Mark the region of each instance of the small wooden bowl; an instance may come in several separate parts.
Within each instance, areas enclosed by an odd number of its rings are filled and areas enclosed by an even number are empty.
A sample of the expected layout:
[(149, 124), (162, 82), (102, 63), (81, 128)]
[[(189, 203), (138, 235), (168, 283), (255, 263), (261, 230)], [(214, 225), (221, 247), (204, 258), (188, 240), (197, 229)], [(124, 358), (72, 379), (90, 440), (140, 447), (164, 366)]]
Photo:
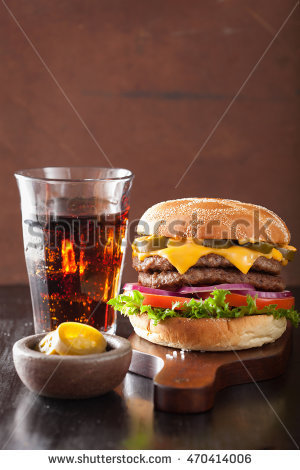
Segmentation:
[(16, 342), (13, 347), (13, 360), (18, 375), (26, 387), (33, 392), (46, 397), (76, 399), (93, 397), (107, 393), (121, 383), (127, 372), (131, 361), (132, 351), (129, 341), (119, 336), (104, 334), (108, 349), (105, 353), (80, 356), (72, 356), (46, 355), (35, 350), (38, 343), (46, 334), (42, 333), (26, 337)]

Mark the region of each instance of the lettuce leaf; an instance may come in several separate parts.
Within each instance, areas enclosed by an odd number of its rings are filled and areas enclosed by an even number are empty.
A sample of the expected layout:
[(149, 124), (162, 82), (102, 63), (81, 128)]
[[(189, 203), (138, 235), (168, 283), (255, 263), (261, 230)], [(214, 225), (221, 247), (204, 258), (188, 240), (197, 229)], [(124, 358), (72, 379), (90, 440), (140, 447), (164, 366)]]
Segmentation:
[(276, 318), (280, 318), (284, 317), (291, 321), (296, 328), (300, 320), (300, 313), (296, 311), (293, 306), (291, 309), (276, 309), (276, 304), (269, 305), (259, 310), (256, 305), (256, 299), (247, 294), (247, 306), (231, 307), (226, 302), (226, 295), (231, 292), (227, 290), (215, 289), (206, 300), (200, 299), (192, 299), (184, 304), (178, 311), (179, 303), (174, 301), (171, 308), (166, 309), (153, 307), (149, 305), (143, 305), (144, 297), (141, 292), (135, 290), (121, 294), (107, 302), (112, 306), (126, 316), (133, 315), (139, 315), (145, 313), (153, 320), (155, 325), (159, 322), (171, 317), (198, 318), (238, 318), (249, 315), (257, 315), (261, 314), (272, 315)]

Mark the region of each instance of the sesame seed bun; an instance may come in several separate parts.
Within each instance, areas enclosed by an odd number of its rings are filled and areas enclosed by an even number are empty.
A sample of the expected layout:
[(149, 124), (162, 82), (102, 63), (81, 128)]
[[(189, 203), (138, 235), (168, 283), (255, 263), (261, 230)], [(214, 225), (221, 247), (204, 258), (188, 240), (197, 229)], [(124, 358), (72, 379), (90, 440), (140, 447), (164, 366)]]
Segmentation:
[(173, 318), (168, 318), (160, 322), (155, 326), (153, 320), (150, 319), (146, 313), (141, 315), (131, 315), (129, 318), (136, 334), (141, 337), (151, 342), (164, 346), (188, 350), (217, 351), (236, 350), (247, 349), (261, 346), (268, 343), (272, 343), (282, 335), (286, 329), (287, 323), (286, 318), (275, 319), (272, 315), (255, 315), (232, 319), (220, 318), (222, 319), (211, 319), (207, 318), (199, 319), (193, 319), (177, 317)]
[(233, 239), (254, 242), (262, 241), (277, 244), (288, 244), (290, 240), (290, 233), (282, 219), (273, 212), (261, 206), (232, 200), (209, 198), (186, 198), (161, 202), (149, 208), (142, 216), (137, 229), (138, 235), (154, 235), (170, 237), (192, 237), (200, 239)]

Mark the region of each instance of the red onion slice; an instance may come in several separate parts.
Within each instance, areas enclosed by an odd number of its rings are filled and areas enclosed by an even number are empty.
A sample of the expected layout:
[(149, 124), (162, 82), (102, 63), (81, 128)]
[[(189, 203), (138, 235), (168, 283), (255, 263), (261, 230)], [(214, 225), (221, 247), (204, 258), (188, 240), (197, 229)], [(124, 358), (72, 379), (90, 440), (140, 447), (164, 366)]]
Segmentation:
[(254, 297), (255, 296), (257, 295), (258, 298), (267, 299), (277, 299), (284, 298), (293, 297), (293, 295), (291, 291), (286, 290), (279, 292), (274, 292), (268, 291), (270, 292), (256, 291), (255, 290), (247, 293)]
[(231, 292), (240, 291), (248, 292), (249, 291), (255, 291), (255, 289), (252, 285), (244, 283), (239, 283), (241, 284), (221, 284), (209, 286), (199, 286), (201, 287), (193, 286), (185, 286), (180, 289), (177, 290), (177, 293), (188, 294), (192, 293), (205, 292), (210, 292), (216, 289), (230, 290)]
[(135, 283), (128, 283), (123, 286), (123, 289), (128, 291), (133, 290), (138, 290), (138, 291), (150, 294), (160, 295), (171, 296), (178, 296), (182, 297), (185, 295), (176, 291), (170, 291), (152, 288), (145, 287), (139, 284)]

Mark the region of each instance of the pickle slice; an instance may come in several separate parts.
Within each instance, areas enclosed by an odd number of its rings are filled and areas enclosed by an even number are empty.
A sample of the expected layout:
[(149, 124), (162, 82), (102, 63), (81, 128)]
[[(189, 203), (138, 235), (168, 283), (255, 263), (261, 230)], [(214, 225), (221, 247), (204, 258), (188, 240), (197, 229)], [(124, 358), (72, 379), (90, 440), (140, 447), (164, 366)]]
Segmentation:
[(284, 258), (289, 261), (292, 261), (294, 257), (295, 252), (294, 250), (290, 250), (286, 248), (276, 247), (277, 250), (280, 251)]
[(290, 249), (281, 247), (277, 245), (274, 245), (270, 243), (266, 242), (259, 242), (255, 243), (246, 243), (242, 245), (246, 247), (260, 252), (264, 254), (269, 254), (272, 250), (274, 248), (281, 252), (281, 253), (286, 260), (291, 261), (292, 261), (294, 257), (295, 251)]
[(264, 254), (269, 254), (275, 246), (269, 243), (265, 242), (261, 242), (251, 243), (249, 242), (242, 245), (244, 247), (252, 249), (256, 251), (258, 251)]
[(240, 246), (258, 251), (264, 254), (269, 254), (272, 250), (275, 246), (271, 244), (266, 242), (260, 242), (252, 243), (248, 242), (244, 243), (239, 243), (239, 241), (237, 240), (225, 239), (216, 239), (208, 240), (208, 239), (203, 241), (203, 245), (207, 247), (216, 248), (229, 248), (232, 246)]
[(203, 246), (212, 248), (225, 249), (235, 245), (234, 240), (226, 239), (207, 239), (203, 240)]
[(136, 250), (137, 251), (141, 253), (145, 253), (162, 249), (166, 248), (168, 243), (169, 238), (162, 236), (147, 236), (145, 237), (140, 237), (134, 240), (133, 245)]

